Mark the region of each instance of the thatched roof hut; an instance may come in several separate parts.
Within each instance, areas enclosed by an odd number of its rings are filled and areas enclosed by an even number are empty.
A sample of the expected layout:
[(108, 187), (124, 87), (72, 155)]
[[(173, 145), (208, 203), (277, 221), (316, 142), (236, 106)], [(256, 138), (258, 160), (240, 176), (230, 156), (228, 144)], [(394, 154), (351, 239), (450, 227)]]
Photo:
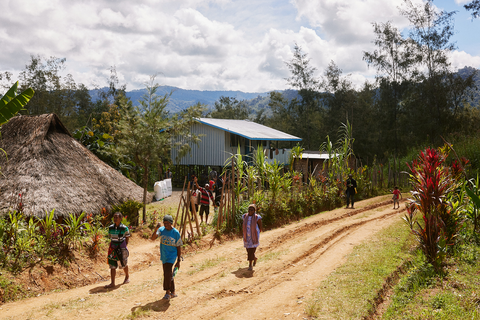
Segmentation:
[(17, 209), (20, 193), (24, 212), (27, 216), (34, 215), (43, 219), (46, 212), (55, 209), (55, 217), (68, 216), (69, 213), (79, 213), (84, 212), (98, 214), (104, 208), (110, 210), (112, 205), (131, 199), (141, 202), (143, 198), (143, 189), (102, 161), (80, 143), (74, 139), (55, 114), (46, 114), (38, 116), (17, 116), (1, 127), (0, 148), (6, 151), (7, 155), (0, 151), (0, 215), (4, 215), (10, 208)]

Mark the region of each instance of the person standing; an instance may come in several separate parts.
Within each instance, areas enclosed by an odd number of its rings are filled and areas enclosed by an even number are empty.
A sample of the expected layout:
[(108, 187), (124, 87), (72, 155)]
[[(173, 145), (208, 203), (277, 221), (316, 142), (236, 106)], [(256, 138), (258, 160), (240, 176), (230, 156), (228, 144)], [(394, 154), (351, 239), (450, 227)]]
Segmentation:
[(222, 192), (223, 184), (222, 178), (218, 178), (216, 175), (214, 178), (214, 190), (213, 190), (215, 194), (214, 199), (214, 203), (217, 208), (220, 206), (221, 196)]
[(349, 174), (346, 183), (347, 188), (346, 189), (346, 199), (347, 197), (346, 204), (346, 208), (348, 208), (351, 201), (351, 207), (353, 210), (354, 206), (354, 198), (356, 193), (357, 183), (355, 179), (354, 180), (352, 174)]
[[(198, 213), (200, 199), (201, 193), (195, 185), (192, 190), (191, 198), (190, 211), (192, 213), (192, 217), (194, 217), (194, 213), (195, 212), (195, 214)], [(193, 213), (193, 207), (196, 210)]]
[(129, 230), (127, 226), (121, 223), (123, 216), (120, 212), (116, 212), (113, 216), (114, 223), (109, 226), (108, 231), (111, 240), (108, 251), (107, 258), (108, 263), (110, 268), (111, 278), (111, 283), (104, 288), (114, 288), (115, 286), (116, 268), (124, 269), (125, 277), (123, 284), (129, 283), (128, 260), (129, 253), (127, 248), (128, 242), (130, 235)]
[(393, 209), (396, 209), (395, 206), (396, 203), (398, 208), (399, 208), (399, 198), (403, 197), (402, 196), (400, 191), (397, 186), (395, 186), (393, 192), (393, 197), (392, 197), (394, 205)]
[(262, 219), (260, 215), (256, 213), (256, 208), (255, 204), (250, 204), (248, 208), (248, 212), (242, 216), (243, 222), (243, 238), (244, 246), (247, 251), (247, 260), (249, 261), (249, 265), (248, 269), (249, 271), (253, 270), (253, 266), (255, 266), (257, 261), (257, 257), (255, 255), (256, 249), (259, 245), (260, 232), (262, 231)]
[(203, 223), (203, 215), (206, 214), (205, 223), (208, 224), (209, 207), (210, 201), (211, 200), (214, 205), (215, 207), (215, 205), (212, 193), (209, 189), (210, 187), (208, 183), (206, 184), (204, 188), (203, 188), (199, 186), (197, 178), (195, 178), (194, 181), (197, 187), (200, 191), (201, 192), (200, 205), (200, 209), (199, 214), (201, 219), (201, 223)]
[(177, 296), (174, 280), (173, 268), (174, 264), (176, 268), (180, 269), (181, 247), (183, 245), (179, 231), (173, 227), (173, 218), (169, 215), (164, 215), (163, 222), (164, 226), (162, 227), (160, 221), (156, 226), (155, 230), (151, 236), (151, 240), (154, 240), (160, 237), (160, 256), (163, 266), (163, 274), (164, 278), (163, 283), (163, 287), (166, 293), (163, 299), (168, 300)]

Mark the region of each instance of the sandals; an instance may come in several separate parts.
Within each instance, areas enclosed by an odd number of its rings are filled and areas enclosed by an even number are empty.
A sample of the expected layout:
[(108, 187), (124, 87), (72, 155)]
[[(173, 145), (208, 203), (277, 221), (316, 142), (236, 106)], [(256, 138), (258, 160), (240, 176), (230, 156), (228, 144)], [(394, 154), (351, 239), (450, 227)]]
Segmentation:
[(173, 298), (177, 297), (177, 294), (173, 293), (168, 294), (168, 293), (161, 299), (165, 300), (169, 300)]

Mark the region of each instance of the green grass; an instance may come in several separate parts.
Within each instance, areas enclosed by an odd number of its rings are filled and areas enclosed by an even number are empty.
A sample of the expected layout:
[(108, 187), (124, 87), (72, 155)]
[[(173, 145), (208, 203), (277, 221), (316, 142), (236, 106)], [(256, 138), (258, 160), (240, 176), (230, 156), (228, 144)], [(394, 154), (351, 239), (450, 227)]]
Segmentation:
[(444, 275), (436, 275), (431, 266), (426, 263), (421, 255), (414, 260), (412, 266), (395, 287), (392, 301), (384, 315), (383, 319), (480, 319), (480, 267), (478, 263), (480, 256), (480, 247), (473, 241), (468, 241), (456, 247), (456, 253), (447, 259)]
[(410, 248), (413, 244), (413, 238), (403, 221), (399, 220), (388, 228), (379, 232), (373, 236), (372, 240), (354, 248), (353, 252), (347, 257), (347, 262), (341, 266), (325, 280), (321, 284), (306, 305), (305, 310), (307, 314), (318, 318), (345, 319), (361, 319), (372, 310), (377, 293), (381, 290), (385, 280), (395, 272), (398, 266), (402, 265), (406, 260), (411, 258)]
[(209, 268), (213, 267), (226, 260), (226, 258), (224, 257), (216, 257), (218, 258), (210, 259), (206, 259), (199, 263), (193, 263), (192, 266), (194, 269), (187, 272), (188, 275), (193, 275), (194, 273), (202, 271)]
[(265, 262), (270, 260), (279, 259), (279, 257), (288, 253), (290, 251), (288, 250), (285, 250), (281, 251), (269, 252), (261, 256), (259, 259), (260, 262)]
[(139, 319), (151, 316), (153, 312), (152, 310), (148, 310), (139, 308), (140, 309), (133, 310), (131, 314), (125, 317), (125, 319), (131, 320), (135, 319)]
[(7, 302), (14, 301), (28, 297), (31, 295), (20, 285), (16, 284), (15, 282), (8, 279), (4, 276), (2, 276), (2, 272), (0, 272), (0, 302)]

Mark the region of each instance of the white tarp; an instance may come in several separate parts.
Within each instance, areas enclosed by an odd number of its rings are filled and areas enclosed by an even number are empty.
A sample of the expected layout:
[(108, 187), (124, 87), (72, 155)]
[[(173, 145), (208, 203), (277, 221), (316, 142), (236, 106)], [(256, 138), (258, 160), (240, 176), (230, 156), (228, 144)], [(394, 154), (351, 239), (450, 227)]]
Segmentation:
[(167, 190), (166, 195), (167, 197), (172, 195), (172, 184), (171, 179), (165, 179), (164, 182), (165, 180)]
[(157, 201), (158, 201), (172, 195), (172, 188), (171, 179), (166, 179), (164, 180), (155, 182), (154, 187), (155, 197)]
[(161, 185), (161, 181), (157, 181), (159, 182), (155, 182), (154, 187), (155, 197), (157, 201), (161, 200), (161, 199), (165, 198), (163, 191), (163, 189)]

